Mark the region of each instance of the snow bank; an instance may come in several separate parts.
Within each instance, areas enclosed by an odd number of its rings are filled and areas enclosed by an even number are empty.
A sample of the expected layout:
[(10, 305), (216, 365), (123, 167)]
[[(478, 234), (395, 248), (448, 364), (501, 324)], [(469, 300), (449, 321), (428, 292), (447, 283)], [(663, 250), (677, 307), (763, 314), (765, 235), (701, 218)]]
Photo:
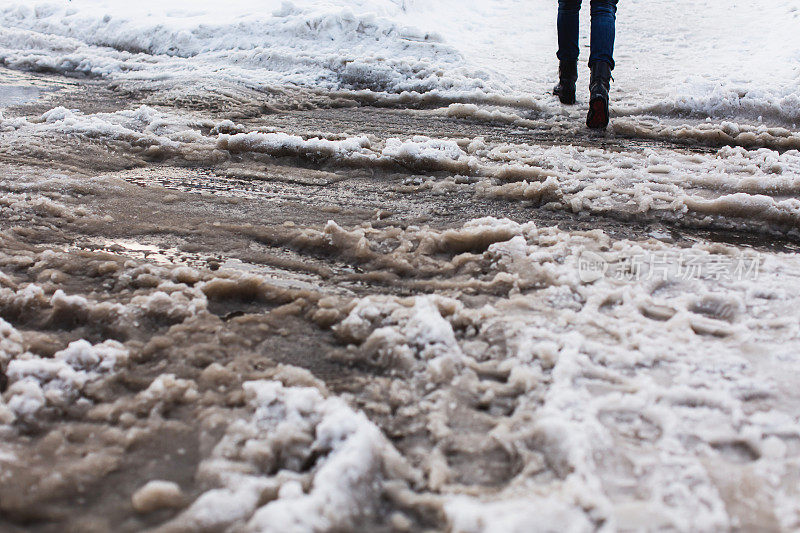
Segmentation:
[(391, 2), (235, 2), (224, 7), (212, 2), (171, 2), (168, 6), (152, 1), (134, 8), (105, 0), (81, 0), (74, 2), (43, 2), (35, 4), (12, 4), (1, 11), (0, 57), (7, 66), (64, 72), (79, 72), (118, 79), (154, 80), (179, 77), (194, 80), (235, 80), (252, 87), (292, 84), (329, 89), (368, 90), (378, 92), (478, 91), (487, 86), (483, 76), (465, 69), (460, 54), (431, 33), (420, 31), (385, 16), (398, 13), (398, 6)]

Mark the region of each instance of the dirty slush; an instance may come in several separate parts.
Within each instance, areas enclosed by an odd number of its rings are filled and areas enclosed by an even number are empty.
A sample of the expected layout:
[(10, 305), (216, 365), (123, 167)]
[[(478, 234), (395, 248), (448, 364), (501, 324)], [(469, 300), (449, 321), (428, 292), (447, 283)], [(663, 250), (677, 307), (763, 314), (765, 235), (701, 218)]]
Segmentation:
[[(120, 45), (101, 35), (87, 44), (49, 20), (78, 14), (17, 7), (0, 11), (0, 149), (0, 531), (134, 532), (435, 531), (474, 532), (665, 530), (696, 531), (788, 531), (800, 528), (800, 234), (800, 133), (792, 94), (775, 89), (763, 103), (716, 104), (705, 113), (674, 107), (621, 110), (607, 133), (586, 132), (576, 119), (584, 109), (561, 111), (546, 96), (525, 100), (492, 85), (493, 77), (459, 69), (457, 51), (424, 34), (401, 34), (383, 18), (357, 19), (357, 29), (425, 59), (422, 66), (389, 60), (337, 66), (329, 59), (236, 52), (220, 78), (168, 77), (222, 60), (211, 45), (184, 53)], [(259, 85), (242, 73), (249, 60), (294, 77), (312, 62), (321, 79), (274, 79)], [(326, 18), (285, 2), (274, 17), (315, 22), (310, 40), (331, 29)]]

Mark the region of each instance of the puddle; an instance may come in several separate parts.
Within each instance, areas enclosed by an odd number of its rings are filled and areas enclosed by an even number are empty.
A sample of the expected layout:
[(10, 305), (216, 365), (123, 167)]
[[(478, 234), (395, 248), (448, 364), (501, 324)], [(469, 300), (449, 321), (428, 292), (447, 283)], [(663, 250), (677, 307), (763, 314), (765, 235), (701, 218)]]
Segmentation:
[(15, 105), (19, 105), (35, 99), (41, 94), (41, 89), (36, 87), (19, 85), (10, 85), (0, 84), (0, 109)]
[[(177, 248), (152, 245), (128, 239), (116, 239), (94, 238), (77, 245), (65, 247), (64, 251), (84, 250), (108, 252), (163, 266), (172, 266), (183, 265), (198, 269), (231, 270), (256, 275), (267, 278), (276, 286), (288, 289), (301, 290), (324, 290), (320, 279), (314, 276), (265, 265), (246, 262), (235, 258), (226, 258), (211, 254), (183, 252)], [(340, 294), (350, 292), (332, 287), (330, 292)]]

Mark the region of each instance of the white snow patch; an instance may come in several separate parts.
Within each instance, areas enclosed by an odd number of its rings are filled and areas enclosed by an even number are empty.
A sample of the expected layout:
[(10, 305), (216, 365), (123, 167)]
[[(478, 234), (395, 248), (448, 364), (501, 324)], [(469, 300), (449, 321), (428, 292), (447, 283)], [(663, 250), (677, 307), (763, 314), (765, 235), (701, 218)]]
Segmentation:
[(19, 355), (7, 364), (6, 373), (9, 380), (9, 388), (3, 396), (9, 408), (17, 418), (33, 420), (44, 407), (51, 407), (64, 410), (77, 402), (87, 402), (86, 398), (81, 398), (81, 393), (85, 386), (127, 365), (128, 352), (126, 348), (116, 341), (108, 340), (100, 344), (93, 345), (84, 340), (73, 341), (67, 348), (58, 352), (50, 359), (43, 358), (27, 353)]
[[(223, 438), (200, 466), (200, 476), (222, 486), (202, 495), (172, 523), (178, 527), (218, 528), (244, 521), (248, 531), (270, 532), (348, 529), (358, 517), (371, 512), (379, 503), (381, 481), (400, 465), (398, 456), (375, 426), (363, 414), (353, 411), (339, 398), (324, 398), (316, 389), (287, 387), (275, 382), (257, 381), (244, 384), (249, 416), (232, 422)], [(266, 503), (258, 503), (265, 492), (273, 491), (275, 497)], [(319, 454), (319, 459), (309, 461), (313, 454)]]

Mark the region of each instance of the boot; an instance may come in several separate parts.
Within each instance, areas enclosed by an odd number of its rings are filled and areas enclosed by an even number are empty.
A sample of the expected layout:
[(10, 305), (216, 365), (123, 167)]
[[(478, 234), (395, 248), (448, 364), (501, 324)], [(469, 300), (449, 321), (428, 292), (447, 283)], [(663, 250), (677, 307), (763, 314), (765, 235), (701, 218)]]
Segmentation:
[(576, 83), (578, 75), (577, 72), (577, 60), (573, 61), (560, 61), (559, 66), (559, 83), (553, 88), (553, 94), (559, 97), (560, 102), (567, 105), (572, 105), (576, 103)]
[(611, 77), (611, 66), (607, 63), (603, 61), (596, 61), (591, 68), (590, 87), (590, 96), (589, 109), (586, 123), (589, 128), (594, 129), (604, 129), (608, 126), (609, 120), (609, 93)]

